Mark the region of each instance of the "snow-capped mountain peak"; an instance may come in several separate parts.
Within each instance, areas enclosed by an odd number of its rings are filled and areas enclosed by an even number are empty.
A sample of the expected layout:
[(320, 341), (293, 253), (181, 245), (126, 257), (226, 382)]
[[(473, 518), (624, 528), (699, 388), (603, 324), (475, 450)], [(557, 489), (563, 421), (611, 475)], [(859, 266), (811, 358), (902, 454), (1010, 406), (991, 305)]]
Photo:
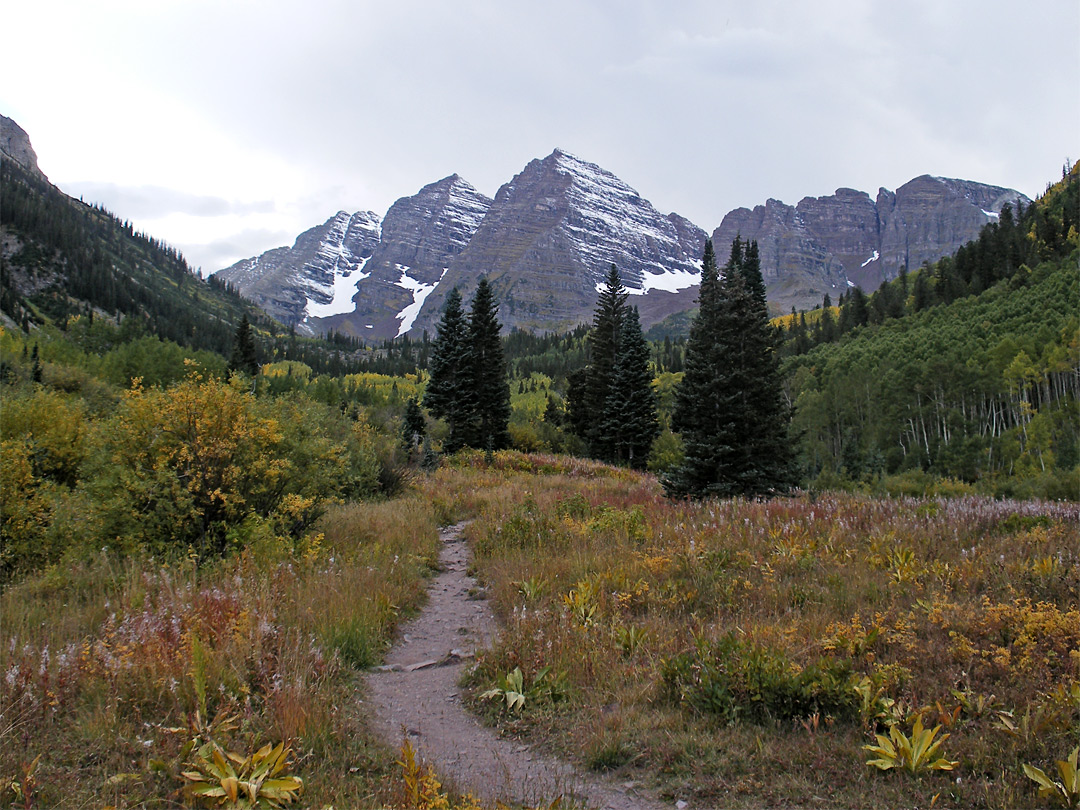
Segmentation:
[(594, 282), (602, 282), (611, 264), (616, 263), (625, 286), (632, 294), (643, 294), (651, 289), (677, 290), (698, 283), (700, 272), (694, 261), (700, 257), (705, 237), (704, 230), (692, 235), (688, 243), (669, 217), (662, 215), (634, 189), (610, 172), (558, 148), (549, 157), (558, 172), (571, 179), (566, 192), (567, 216), (562, 225), (563, 230), (576, 246)]
[[(220, 275), (285, 323), (305, 332), (337, 331), (365, 338), (388, 338), (435, 328), (448, 291), (457, 286), (467, 304), (481, 276), (488, 277), (499, 301), (499, 317), (504, 327), (556, 332), (591, 321), (598, 288), (614, 263), (646, 326), (693, 306), (706, 234), (701, 228), (675, 213), (665, 215), (615, 174), (562, 148), (531, 161), (490, 200), (455, 173), (396, 201), (382, 218), (370, 212), (341, 212), (300, 236), (291, 248), (279, 248), (221, 271)], [(892, 192), (882, 188), (874, 200), (867, 193), (842, 187), (828, 197), (806, 198), (793, 207), (773, 198), (758, 207), (729, 212), (713, 234), (715, 250), (723, 262), (735, 237), (759, 242), (763, 276), (774, 308), (811, 307), (824, 293), (856, 283), (868, 291), (900, 271), (953, 252), (1010, 203), (1027, 200), (1013, 190), (924, 174)]]
[(351, 299), (357, 284), (364, 276), (363, 269), (379, 242), (381, 234), (381, 218), (372, 211), (347, 212), (341, 210), (322, 224), (302, 233), (291, 247), (278, 248), (218, 271), (217, 276), (239, 288), (243, 294), (282, 322), (296, 325), (299, 332), (311, 334), (316, 331), (306, 320), (311, 317), (320, 317), (352, 310)]

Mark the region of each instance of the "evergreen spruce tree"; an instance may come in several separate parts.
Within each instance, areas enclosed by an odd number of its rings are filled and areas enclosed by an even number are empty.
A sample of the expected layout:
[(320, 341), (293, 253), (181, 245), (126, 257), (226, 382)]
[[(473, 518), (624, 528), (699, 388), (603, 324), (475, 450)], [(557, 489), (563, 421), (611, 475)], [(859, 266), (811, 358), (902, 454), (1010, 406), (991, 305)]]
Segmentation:
[(917, 273), (913, 287), (913, 300), (912, 307), (914, 312), (920, 312), (930, 307), (934, 304), (933, 292), (929, 284), (928, 277), (931, 271), (929, 267), (924, 267)]
[(578, 368), (567, 374), (566, 423), (573, 435), (583, 438), (587, 435), (591, 420), (591, 416), (585, 404), (585, 395), (587, 375), (587, 368)]
[(471, 395), (464, 437), (465, 443), (477, 449), (496, 450), (508, 447), (510, 443), (508, 428), (510, 413), (510, 393), (500, 335), (501, 326), (497, 319), (497, 309), (492, 288), (486, 278), (481, 278), (472, 303), (469, 320), (469, 352)]
[(675, 402), (672, 417), (672, 429), (681, 435), (684, 446), (684, 461), (662, 481), (666, 492), (671, 497), (704, 496), (716, 479), (717, 437), (721, 436), (727, 426), (725, 421), (729, 403), (725, 401), (726, 381), (720, 379), (719, 347), (716, 340), (721, 302), (719, 273), (712, 242), (707, 240), (704, 251), (698, 299), (699, 311), (692, 321), (685, 351), (684, 376), (675, 391)]
[(411, 452), (417, 452), (423, 443), (426, 435), (426, 425), (423, 412), (416, 397), (411, 397), (407, 403), (402, 425), (401, 436), (403, 446)]
[(817, 334), (817, 343), (828, 343), (834, 341), (837, 336), (837, 326), (832, 311), (832, 304), (831, 297), (826, 293), (823, 298), (821, 317), (818, 323)]
[[(35, 342), (31, 354), (31, 381), (35, 383), (42, 383), (42, 365), (40, 361), (39, 348)], [(24, 348), (25, 351), (25, 343)]]
[(691, 327), (684, 378), (677, 389), (673, 427), (683, 435), (685, 461), (663, 482), (670, 497), (738, 496), (762, 496), (789, 488), (794, 481), (793, 456), (787, 433), (789, 414), (783, 399), (776, 346), (777, 338), (757, 290), (760, 277), (757, 249), (734, 248), (722, 279), (719, 275), (711, 243), (706, 243), (699, 299), (700, 310)]
[(841, 312), (840, 332), (843, 333), (859, 326), (864, 326), (868, 323), (869, 315), (867, 297), (860, 287), (856, 286), (850, 290)]
[(446, 444), (446, 451), (453, 452), (467, 444), (467, 425), (474, 406), (469, 326), (462, 308), (461, 296), (456, 287), (448, 293), (441, 320), (437, 327), (436, 336), (431, 348), (430, 375), (422, 403), (435, 417), (444, 419), (449, 425), (451, 432)]
[(796, 353), (801, 354), (808, 352), (811, 347), (805, 316), (805, 312), (800, 311), (799, 316), (799, 324), (798, 331), (796, 335)]
[(618, 358), (620, 334), (625, 313), (628, 294), (623, 286), (616, 266), (612, 263), (603, 288), (600, 293), (594, 315), (594, 324), (586, 340), (591, 360), (586, 370), (582, 408), (588, 419), (583, 436), (588, 441), (590, 455), (609, 462), (616, 459), (611, 435), (606, 428), (611, 423), (604, 417), (614, 377), (615, 366)]
[(652, 386), (653, 375), (649, 364), (650, 350), (642, 334), (637, 308), (629, 308), (623, 316), (618, 345), (618, 355), (613, 371), (612, 382), (605, 405), (600, 431), (609, 445), (615, 462), (628, 464), (635, 469), (645, 469), (652, 443), (659, 433), (656, 396)]
[(744, 438), (736, 479), (739, 483), (736, 492), (756, 496), (773, 494), (790, 489), (796, 482), (793, 448), (788, 433), (791, 414), (783, 395), (783, 378), (780, 370), (778, 349), (780, 336), (769, 320), (757, 243), (751, 242), (746, 251), (743, 264), (740, 268), (750, 301), (741, 304), (738, 285), (727, 286), (737, 351), (733, 354), (744, 370), (745, 383), (742, 389), (742, 423), (738, 429)]
[(553, 426), (558, 427), (564, 423), (565, 417), (563, 409), (559, 402), (550, 393), (547, 393), (544, 411), (542, 415), (542, 421)]
[(259, 364), (254, 340), (250, 324), (245, 312), (234, 336), (232, 351), (228, 368), (230, 372), (240, 372), (255, 378), (259, 371)]
[(743, 244), (743, 251), (741, 255), (735, 258), (734, 264), (743, 275), (748, 288), (757, 307), (768, 314), (767, 292), (760, 269), (760, 260), (758, 244), (755, 240)]

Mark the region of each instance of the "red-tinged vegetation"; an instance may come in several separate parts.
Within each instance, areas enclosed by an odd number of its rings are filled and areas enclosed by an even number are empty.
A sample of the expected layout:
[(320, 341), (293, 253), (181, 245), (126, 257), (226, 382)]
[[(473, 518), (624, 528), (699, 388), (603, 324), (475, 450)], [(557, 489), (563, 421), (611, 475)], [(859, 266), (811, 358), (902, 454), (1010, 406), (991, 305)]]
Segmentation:
[[(826, 494), (759, 501), (669, 502), (651, 477), (624, 472), (574, 477), (554, 467), (542, 475), (526, 473), (527, 457), (497, 457), (502, 480), (478, 465), (459, 474), (441, 470), (428, 484), (449, 509), (477, 516), (467, 531), (477, 556), (477, 568), (505, 624), (505, 631), (472, 677), (479, 694), (519, 667), (526, 684), (542, 671), (563, 681), (567, 701), (529, 703), (511, 716), (482, 700), (476, 708), (511, 731), (538, 735), (593, 768), (624, 768), (628, 777), (653, 781), (670, 794), (730, 806), (816, 802), (815, 795), (839, 806), (928, 804), (938, 793), (937, 806), (1038, 806), (1020, 765), (1061, 759), (1072, 747), (1080, 711), (1080, 508), (1077, 504), (978, 498), (887, 498)], [(915, 718), (950, 735), (935, 756), (959, 763), (948, 777), (934, 773), (912, 780), (867, 769), (864, 746), (900, 722), (905, 740)], [(824, 763), (819, 746), (833, 746)]]
[[(415, 608), (423, 597), (423, 579), (437, 560), (437, 531), (429, 507), (414, 499), (381, 504), (338, 506), (319, 523), (321, 540), (299, 553), (280, 547), (253, 548), (230, 560), (197, 568), (189, 563), (164, 566), (144, 557), (122, 563), (107, 554), (26, 580), (2, 593), (3, 636), (0, 663), (0, 776), (15, 777), (24, 761), (41, 755), (34, 773), (40, 806), (105, 803), (120, 807), (165, 806), (179, 798), (192, 740), (228, 751), (260, 751), (270, 742), (291, 746), (293, 772), (303, 778), (305, 799), (358, 805), (364, 795), (378, 803), (380, 779), (390, 773), (390, 756), (376, 747), (363, 725), (353, 668), (371, 665), (380, 658), (399, 616)], [(0, 804), (13, 798), (0, 792)]]
[[(461, 454), (431, 474), (416, 474), (417, 493), (394, 502), (334, 506), (303, 546), (256, 542), (238, 556), (203, 565), (98, 554), (11, 585), (3, 594), (4, 642), (0, 652), (0, 775), (31, 788), (40, 806), (72, 801), (132, 808), (179, 801), (194, 739), (243, 753), (282, 743), (293, 751), (287, 772), (303, 780), (305, 805), (382, 807), (401, 799), (392, 755), (370, 741), (352, 673), (379, 660), (395, 621), (421, 601), (424, 575), (435, 565), (435, 525), (466, 518), (479, 575), (505, 627), (470, 677), (477, 710), (510, 733), (539, 739), (586, 766), (652, 785), (661, 795), (705, 805), (1038, 807), (1041, 800), (1023, 765), (1048, 772), (1074, 748), (1080, 708), (1080, 505), (1062, 503), (817, 494), (762, 501), (673, 502), (663, 497), (655, 477), (574, 458), (504, 452)], [(867, 744), (924, 740), (935, 728), (933, 761), (957, 762), (952, 771), (868, 767)], [(518, 684), (524, 703), (478, 699), (486, 690)], [(429, 783), (429, 800), (469, 807)]]

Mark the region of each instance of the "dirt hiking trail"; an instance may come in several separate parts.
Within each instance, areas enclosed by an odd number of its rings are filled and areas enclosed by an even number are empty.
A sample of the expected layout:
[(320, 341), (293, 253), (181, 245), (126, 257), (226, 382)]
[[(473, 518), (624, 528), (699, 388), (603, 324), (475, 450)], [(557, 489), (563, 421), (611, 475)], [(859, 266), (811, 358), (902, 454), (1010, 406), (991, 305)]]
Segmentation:
[(489, 646), (497, 627), (487, 601), (471, 597), (477, 582), (466, 573), (470, 552), (462, 534), (464, 523), (441, 531), (440, 572), (428, 588), (428, 603), (419, 616), (402, 627), (399, 638), (387, 656), (385, 665), (366, 675), (370, 706), (375, 731), (395, 751), (401, 746), (403, 729), (421, 756), (462, 791), (469, 791), (486, 802), (500, 800), (528, 803), (547, 802), (559, 795), (598, 810), (670, 810), (674, 805), (662, 803), (640, 791), (632, 782), (616, 783), (582, 771), (519, 742), (502, 739), (464, 710), (458, 681), (475, 652)]

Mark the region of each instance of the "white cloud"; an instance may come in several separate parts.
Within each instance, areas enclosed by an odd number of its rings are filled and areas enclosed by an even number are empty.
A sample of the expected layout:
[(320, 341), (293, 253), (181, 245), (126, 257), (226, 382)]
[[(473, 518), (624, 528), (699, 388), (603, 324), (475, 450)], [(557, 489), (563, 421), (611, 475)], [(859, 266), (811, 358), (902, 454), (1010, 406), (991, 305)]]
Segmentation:
[[(29, 131), (43, 170), (64, 189), (97, 189), (116, 213), (174, 244), (205, 267), (221, 258), (229, 233), (299, 233), (342, 208), (384, 211), (395, 199), (456, 171), (490, 196), (530, 160), (560, 145), (615, 172), (663, 210), (676, 210), (710, 231), (729, 209), (775, 197), (791, 202), (846, 186), (874, 192), (928, 172), (1013, 186), (1032, 196), (1057, 174), (1080, 129), (1080, 69), (1075, 44), (1080, 8), (1074, 0), (1049, 0), (1023, 9), (1006, 2), (791, 2), (558, 0), (543, 4), (511, 4), (493, 0), (372, 2), (171, 0), (167, 2), (38, 0), (5, 9), (5, 47), (0, 52), (0, 109)], [(250, 255), (260, 248), (234, 239)]]

